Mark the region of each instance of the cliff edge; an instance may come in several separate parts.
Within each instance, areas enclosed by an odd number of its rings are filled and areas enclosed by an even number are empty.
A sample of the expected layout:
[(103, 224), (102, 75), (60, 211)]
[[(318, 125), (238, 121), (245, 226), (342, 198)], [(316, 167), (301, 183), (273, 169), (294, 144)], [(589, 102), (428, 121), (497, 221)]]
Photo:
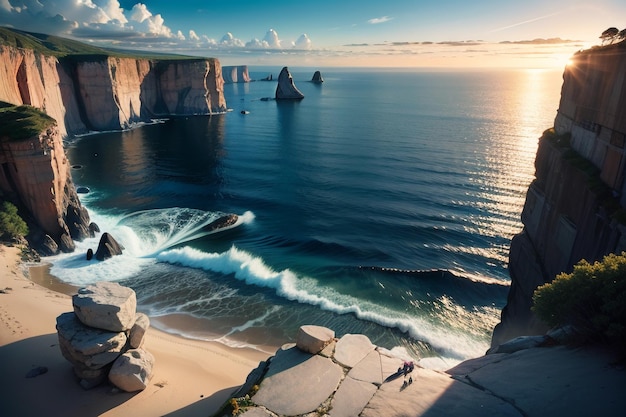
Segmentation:
[(126, 129), (139, 122), (149, 122), (156, 118), (174, 115), (188, 115), (220, 113), (226, 111), (226, 104), (223, 92), (223, 81), (220, 62), (214, 58), (198, 58), (164, 57), (160, 60), (116, 54), (109, 51), (88, 49), (88, 53), (61, 54), (45, 47), (47, 43), (32, 34), (2, 28), (0, 32), (0, 100), (15, 105), (32, 105), (55, 119), (62, 137), (92, 131)]
[(548, 129), (540, 139), (535, 162), (535, 178), (528, 190), (522, 214), (523, 231), (512, 239), (509, 258), (511, 285), (506, 306), (501, 313), (501, 323), (493, 330), (492, 347), (519, 335), (543, 334), (548, 329), (530, 312), (533, 292), (538, 286), (551, 281), (561, 272), (571, 272), (575, 264), (583, 258), (592, 263), (611, 253), (619, 253), (626, 249), (626, 185), (624, 181), (626, 164), (626, 40), (617, 44), (581, 51), (574, 55), (564, 71), (560, 103), (553, 129)]
[(91, 235), (90, 229), (89, 216), (85, 208), (81, 205), (72, 181), (69, 162), (66, 157), (59, 129), (54, 119), (30, 106), (6, 106), (0, 110), (0, 189), (4, 197), (17, 202), (33, 216), (28, 223), (34, 223), (36, 227), (31, 233), (30, 237), (34, 245), (46, 255), (53, 254), (59, 251), (70, 252), (74, 250), (74, 240), (82, 240)]
[(90, 131), (116, 130), (127, 129), (136, 124), (174, 115), (192, 115), (220, 113), (226, 110), (220, 61), (213, 58), (186, 58), (178, 56), (163, 56), (159, 58), (135, 57), (51, 36), (0, 28), (0, 101), (3, 105), (0, 127), (0, 195), (18, 204), (29, 213), (29, 224), (37, 226), (28, 238), (44, 255), (74, 251), (74, 240), (81, 240), (90, 235), (98, 226), (90, 227), (87, 211), (81, 205), (72, 180), (68, 161), (63, 148), (62, 138)]

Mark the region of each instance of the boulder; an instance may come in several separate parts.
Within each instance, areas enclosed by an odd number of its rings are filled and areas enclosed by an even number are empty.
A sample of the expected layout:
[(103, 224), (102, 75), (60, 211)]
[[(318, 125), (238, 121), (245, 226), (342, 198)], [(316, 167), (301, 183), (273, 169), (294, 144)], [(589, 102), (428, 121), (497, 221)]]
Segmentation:
[(278, 83), (275, 95), (276, 100), (282, 99), (295, 100), (299, 100), (304, 98), (304, 96), (297, 88), (294, 83), (291, 75), (287, 67), (283, 67), (279, 75), (278, 79)]
[(375, 349), (375, 347), (371, 342), (367, 336), (360, 334), (345, 334), (337, 343), (335, 349), (335, 360), (342, 365), (351, 368), (353, 367), (366, 357), (369, 353)]
[(110, 258), (114, 256), (122, 254), (122, 248), (119, 244), (110, 234), (106, 232), (102, 234), (96, 253), (96, 259), (100, 261)]
[(90, 248), (89, 248), (86, 253), (86, 260), (88, 261), (92, 260), (94, 253), (93, 255), (93, 250)]
[(135, 349), (140, 348), (143, 344), (145, 337), (146, 332), (150, 325), (150, 321), (147, 315), (141, 313), (137, 313), (135, 321), (133, 325), (130, 330), (129, 341), (131, 347)]
[(89, 238), (90, 236), (91, 238), (95, 237), (97, 233), (100, 233), (100, 229), (98, 225), (96, 223), (92, 222), (88, 225)]
[(334, 340), (335, 335), (334, 331), (325, 327), (313, 325), (305, 325), (300, 327), (296, 341), (296, 346), (301, 350), (308, 353), (315, 354), (320, 352), (329, 344)]
[(64, 313), (57, 317), (56, 321), (56, 325), (61, 353), (71, 364), (94, 370), (100, 369), (116, 360), (126, 346), (127, 340), (127, 335), (123, 332), (113, 332), (92, 328), (85, 326), (79, 321), (74, 313)]
[(234, 225), (237, 221), (239, 217), (235, 214), (226, 214), (213, 221), (204, 227), (205, 230), (211, 231), (228, 227)]
[(130, 329), (135, 322), (136, 310), (136, 293), (130, 288), (121, 286), (117, 283), (107, 282), (98, 282), (98, 283), (79, 289), (77, 294), (72, 297), (72, 302), (76, 316), (85, 325), (114, 332), (122, 332)]
[(133, 392), (142, 390), (146, 388), (153, 374), (153, 369), (155, 360), (152, 354), (142, 349), (131, 349), (122, 355), (114, 362), (109, 374), (109, 378), (110, 382), (120, 389), (127, 392)]
[(323, 83), (324, 81), (322, 77), (321, 72), (318, 70), (317, 72), (316, 70), (311, 80), (312, 82), (317, 83)]

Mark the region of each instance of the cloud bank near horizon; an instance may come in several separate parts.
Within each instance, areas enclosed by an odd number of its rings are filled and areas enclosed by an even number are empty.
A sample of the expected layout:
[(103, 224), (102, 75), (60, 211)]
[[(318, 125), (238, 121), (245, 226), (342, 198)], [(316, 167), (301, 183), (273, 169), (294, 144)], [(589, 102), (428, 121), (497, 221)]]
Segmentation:
[(123, 9), (118, 0), (59, 0), (45, 4), (37, 0), (0, 0), (0, 24), (22, 30), (67, 37), (109, 45), (131, 47), (145, 47), (156, 49), (176, 47), (185, 50), (199, 49), (206, 50), (234, 49), (271, 50), (291, 49), (308, 50), (312, 49), (312, 42), (308, 35), (303, 33), (297, 40), (291, 41), (281, 40), (274, 29), (269, 29), (262, 39), (254, 38), (247, 42), (237, 38), (230, 32), (225, 33), (219, 41), (192, 29), (187, 32), (175, 31), (168, 27), (162, 15), (152, 13), (145, 4), (137, 3), (129, 10)]

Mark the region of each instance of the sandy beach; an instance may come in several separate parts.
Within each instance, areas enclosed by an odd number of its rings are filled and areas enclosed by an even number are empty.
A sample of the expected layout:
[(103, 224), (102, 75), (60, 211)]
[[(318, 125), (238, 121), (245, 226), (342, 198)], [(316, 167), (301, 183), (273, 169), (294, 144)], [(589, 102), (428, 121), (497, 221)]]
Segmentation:
[[(52, 415), (75, 416), (209, 416), (218, 410), (244, 381), (251, 370), (269, 355), (250, 349), (229, 348), (220, 344), (186, 339), (168, 334), (151, 327), (147, 334), (144, 348), (152, 353), (156, 359), (154, 375), (148, 388), (138, 393), (120, 392), (107, 383), (88, 391), (81, 388), (75, 380), (70, 363), (63, 358), (59, 349), (55, 326), (57, 316), (72, 309), (71, 297), (67, 295), (68, 287), (53, 283), (45, 286), (58, 290), (54, 291), (29, 279), (29, 265), (20, 262), (20, 248), (0, 245), (0, 348), (0, 359), (3, 364), (0, 374), (0, 402), (3, 416), (33, 416)], [(32, 369), (42, 366), (49, 371), (32, 379), (25, 375)]]

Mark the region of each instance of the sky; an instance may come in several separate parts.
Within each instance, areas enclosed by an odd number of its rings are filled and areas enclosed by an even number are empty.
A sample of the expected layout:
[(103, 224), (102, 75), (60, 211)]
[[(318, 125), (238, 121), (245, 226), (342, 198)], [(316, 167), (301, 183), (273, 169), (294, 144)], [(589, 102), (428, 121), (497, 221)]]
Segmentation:
[(562, 68), (573, 53), (601, 43), (599, 36), (607, 28), (626, 24), (626, 0), (473, 0), (387, 0), (383, 1), (345, 0), (292, 1), (226, 0), (74, 0), (0, 0), (0, 25), (28, 31), (63, 36), (100, 46), (174, 53), (218, 58), (223, 65), (326, 67), (387, 67), (470, 68), (493, 67), (532, 68)]

